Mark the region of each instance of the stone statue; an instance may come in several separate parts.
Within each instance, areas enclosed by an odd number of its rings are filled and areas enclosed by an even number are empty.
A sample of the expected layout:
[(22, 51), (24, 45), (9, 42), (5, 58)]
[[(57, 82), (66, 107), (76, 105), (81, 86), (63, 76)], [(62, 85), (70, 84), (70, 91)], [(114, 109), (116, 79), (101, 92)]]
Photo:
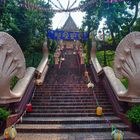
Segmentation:
[(121, 41), (116, 50), (115, 57), (114, 65), (115, 73), (118, 78), (123, 78), (123, 77), (127, 78), (129, 83), (128, 90), (122, 97), (119, 98), (123, 99), (124, 98), (125, 100), (132, 101), (136, 101), (136, 100), (140, 102), (140, 32), (133, 32), (129, 34)]
[(6, 100), (4, 99), (10, 100), (11, 98), (15, 99), (19, 98), (19, 95), (14, 93), (10, 90), (10, 82), (11, 78), (15, 76), (19, 78), (23, 78), (23, 75), (24, 77), (26, 71), (25, 60), (24, 56), (22, 52), (22, 51), (14, 38), (8, 34), (4, 32), (0, 32), (0, 100)]

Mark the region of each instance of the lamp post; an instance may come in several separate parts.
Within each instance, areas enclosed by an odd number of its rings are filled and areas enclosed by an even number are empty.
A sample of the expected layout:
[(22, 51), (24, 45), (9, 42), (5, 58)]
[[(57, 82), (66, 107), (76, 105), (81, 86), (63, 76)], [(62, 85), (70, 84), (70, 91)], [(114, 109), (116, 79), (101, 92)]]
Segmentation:
[(108, 28), (104, 27), (102, 28), (100, 28), (99, 33), (100, 34), (102, 34), (103, 47), (104, 51), (104, 66), (106, 66), (107, 65), (106, 52), (105, 37), (106, 34), (105, 33), (109, 34), (107, 33), (109, 33)]

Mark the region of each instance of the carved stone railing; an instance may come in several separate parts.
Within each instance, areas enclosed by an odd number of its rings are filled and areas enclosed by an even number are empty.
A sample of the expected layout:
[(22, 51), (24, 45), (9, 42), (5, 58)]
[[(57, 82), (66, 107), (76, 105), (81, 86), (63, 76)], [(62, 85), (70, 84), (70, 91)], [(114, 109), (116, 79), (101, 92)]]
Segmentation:
[[(128, 35), (121, 41), (116, 50), (115, 57), (114, 65), (115, 73), (114, 72), (111, 68), (107, 67), (104, 68), (103, 71), (111, 86), (118, 101), (130, 103), (140, 103), (140, 60), (139, 56), (140, 52), (140, 32), (133, 32)], [(94, 68), (98, 75), (99, 74), (101, 70), (102, 71), (100, 66), (97, 60), (93, 56), (97, 55), (96, 54), (96, 52), (95, 48), (94, 50), (95, 46), (92, 50), (93, 57), (91, 54), (91, 58), (92, 62)], [(124, 78), (128, 79), (129, 84), (128, 85), (128, 90), (126, 89), (118, 78)]]
[(125, 93), (121, 94), (117, 93), (118, 99), (121, 101), (135, 103), (140, 103), (140, 56), (140, 32), (133, 32), (129, 34), (121, 41), (116, 50), (115, 56), (114, 67), (115, 71), (115, 75), (119, 78), (123, 78), (123, 77), (127, 79), (128, 81), (128, 89)]
[[(26, 104), (28, 104), (32, 98), (34, 93), (35, 87), (35, 83), (39, 83), (37, 84), (43, 83), (45, 77), (48, 69), (48, 55), (47, 42), (47, 38), (45, 41), (43, 45), (43, 57), (37, 69), (30, 67), (26, 69), (25, 64), (25, 59), (23, 54), (22, 51), (14, 38), (8, 34), (3, 32), (0, 32), (0, 92), (0, 107), (4, 107), (10, 110), (10, 115), (5, 123), (7, 123), (3, 126), (7, 127), (17, 122), (17, 121), (23, 114), (26, 110)], [(20, 78), (20, 79), (12, 90), (10, 88), (10, 82), (13, 76)]]
[[(0, 92), (0, 104), (7, 104), (21, 101), (22, 98), (24, 94), (24, 92), (27, 86), (29, 81), (23, 80), (18, 81), (18, 82), (13, 91), (10, 90), (10, 81), (12, 77), (17, 76), (18, 78), (22, 78), (25, 79), (25, 76), (31, 77), (35, 70), (33, 67), (31, 71), (31, 69), (26, 71), (25, 62), (24, 56), (20, 48), (15, 39), (6, 33), (2, 32), (0, 32)], [(23, 85), (22, 86), (22, 87), (19, 86)], [(30, 74), (29, 72), (30, 70)]]
[[(0, 32), (0, 92), (0, 107), (4, 107), (10, 110), (10, 115), (7, 120), (6, 123), (5, 127), (11, 125), (16, 122), (23, 113), (25, 111), (26, 105), (32, 97), (34, 88), (35, 88), (34, 80), (35, 68), (31, 67), (26, 69), (25, 63), (25, 59), (23, 54), (22, 51), (14, 38), (8, 34), (4, 32)], [(13, 76), (19, 77), (18, 78), (20, 79), (12, 90), (10, 88), (10, 82)]]
[(42, 85), (43, 83), (48, 70), (48, 54), (47, 41), (47, 37), (43, 45), (43, 57), (39, 65), (36, 70), (36, 78), (37, 76), (36, 83), (38, 85)]
[(94, 78), (96, 83), (100, 82), (99, 81), (99, 77), (101, 74), (103, 69), (102, 68), (96, 56), (96, 42), (93, 38), (92, 43), (91, 56), (91, 65), (92, 63), (91, 68), (92, 69)]
[[(93, 72), (98, 82), (100, 81), (103, 85), (113, 106), (114, 111), (128, 124), (130, 125), (130, 124), (125, 115), (125, 113), (133, 104), (140, 103), (140, 60), (139, 56), (140, 52), (140, 33), (138, 32), (133, 32), (135, 33), (131, 33), (128, 35), (121, 41), (116, 50), (114, 65), (115, 70), (115, 74), (112, 68), (108, 67), (104, 67), (103, 69), (99, 67), (98, 69), (98, 65), (99, 63), (95, 64), (97, 59), (93, 59), (93, 56), (96, 56), (96, 52), (93, 48), (92, 51), (91, 58), (92, 62)], [(121, 78), (123, 77), (127, 78), (129, 82), (128, 89), (128, 91), (117, 77)]]
[(127, 91), (126, 89), (119, 79), (117, 78), (116, 77), (112, 68), (110, 67), (104, 67), (103, 70), (110, 84), (111, 85), (114, 92), (118, 100), (119, 100), (119, 96), (124, 96)]
[(114, 73), (112, 68), (108, 67), (104, 67), (103, 69), (103, 73), (101, 79), (102, 77), (102, 82), (106, 91), (107, 94), (110, 99), (111, 102), (113, 106), (114, 111), (119, 115), (120, 115), (120, 113), (124, 112), (121, 102), (118, 100), (117, 96), (118, 92), (119, 94), (123, 94), (126, 90), (126, 89), (123, 85), (120, 80), (115, 77)]
[[(17, 83), (17, 87), (16, 85), (13, 90), (17, 91), (18, 90), (19, 90), (21, 85), (21, 88), (22, 86), (21, 91), (24, 92), (23, 96), (19, 102), (9, 104), (8, 109), (12, 110), (11, 111), (11, 115), (8, 118), (6, 124), (7, 122), (6, 127), (12, 126), (11, 125), (15, 124), (15, 121), (16, 123), (18, 119), (23, 115), (26, 110), (26, 104), (28, 104), (32, 98), (34, 93), (35, 87), (35, 74), (34, 74), (35, 73), (35, 69), (31, 67), (27, 69), (27, 74), (25, 75), (26, 77), (18, 81), (20, 82)], [(28, 82), (28, 86), (25, 82), (26, 79)], [(25, 84), (24, 86), (22, 85)], [(34, 72), (33, 74), (33, 72), (34, 70)]]

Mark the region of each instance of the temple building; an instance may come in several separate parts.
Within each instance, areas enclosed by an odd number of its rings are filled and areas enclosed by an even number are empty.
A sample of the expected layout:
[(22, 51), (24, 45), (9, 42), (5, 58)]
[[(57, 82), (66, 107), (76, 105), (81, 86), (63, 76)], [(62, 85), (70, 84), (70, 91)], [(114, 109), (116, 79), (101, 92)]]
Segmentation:
[[(70, 32), (72, 32), (72, 34), (75, 33), (75, 35), (78, 31), (79, 33), (79, 29), (73, 19), (70, 13), (69, 16), (64, 24), (62, 28), (63, 31), (67, 33)], [(75, 42), (74, 43), (74, 39), (72, 40), (66, 40), (68, 39), (64, 40), (64, 44), (68, 47), (66, 48), (72, 48)]]
[(69, 16), (62, 28), (64, 31), (71, 32), (69, 31), (74, 32), (78, 31), (79, 33), (79, 29), (73, 19), (69, 13)]

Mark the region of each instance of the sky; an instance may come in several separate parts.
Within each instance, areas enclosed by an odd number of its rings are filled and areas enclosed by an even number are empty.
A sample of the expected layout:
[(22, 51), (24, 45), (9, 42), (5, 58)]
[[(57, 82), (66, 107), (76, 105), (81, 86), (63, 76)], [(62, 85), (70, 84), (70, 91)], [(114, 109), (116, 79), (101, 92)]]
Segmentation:
[[(65, 12), (63, 13), (56, 13), (53, 19), (53, 29), (59, 28), (63, 26), (69, 15), (69, 13), (65, 13)], [(73, 19), (78, 27), (81, 27), (83, 18), (85, 14), (86, 13), (78, 12), (72, 12), (71, 15)], [(67, 9), (68, 1), (69, 0), (59, 0), (65, 9), (66, 7)], [(51, 0), (52, 2), (59, 6), (59, 4), (57, 0)], [(80, 0), (77, 0), (77, 1), (73, 7), (77, 7), (79, 4)], [(76, 0), (70, 0), (70, 6), (74, 1)], [(52, 5), (55, 10), (56, 8)], [(49, 0), (45, 0), (47, 1)]]

